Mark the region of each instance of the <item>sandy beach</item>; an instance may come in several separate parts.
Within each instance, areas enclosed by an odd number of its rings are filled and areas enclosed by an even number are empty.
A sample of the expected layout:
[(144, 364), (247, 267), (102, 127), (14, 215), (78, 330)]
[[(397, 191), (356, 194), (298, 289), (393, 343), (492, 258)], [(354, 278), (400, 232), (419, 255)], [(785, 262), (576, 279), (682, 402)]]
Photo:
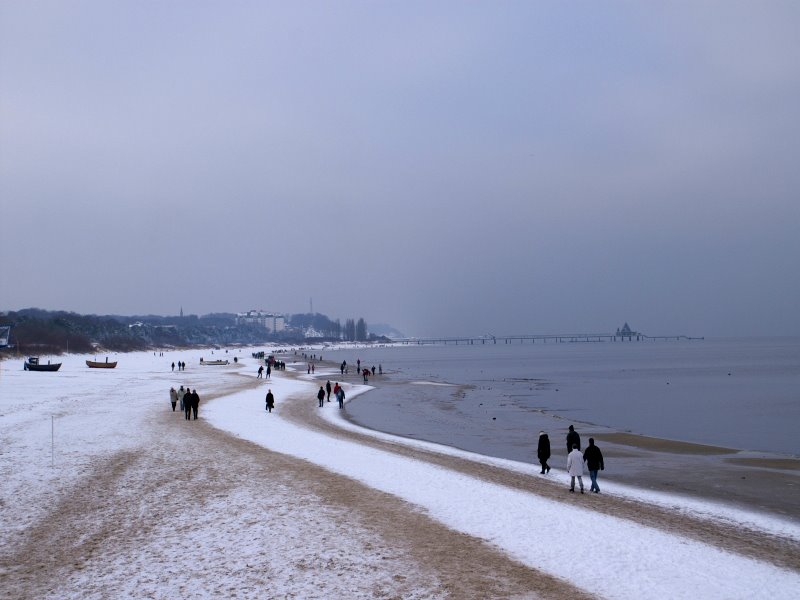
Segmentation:
[[(689, 510), (680, 502), (643, 501), (607, 483), (608, 492), (599, 496), (567, 494), (563, 472), (540, 478), (530, 467), (374, 434), (348, 424), (332, 403), (319, 410), (313, 394), (329, 375), (321, 364), (315, 377), (290, 371), (273, 374), (273, 380), (256, 379), (253, 360), (229, 367), (189, 367), (189, 374), (159, 373), (159, 360), (141, 356), (139, 371), (90, 375), (96, 391), (78, 398), (72, 393), (53, 394), (53, 407), (59, 407), (58, 449), (50, 465), (50, 418), (43, 420), (27, 396), (12, 393), (27, 384), (43, 397), (52, 393), (44, 380), (9, 372), (6, 362), (0, 385), (4, 393), (0, 433), (4, 439), (0, 586), (12, 598), (182, 597), (187, 598), (505, 598), (632, 597), (645, 586), (664, 585), (678, 597), (685, 595), (678, 583), (609, 573), (592, 585), (560, 575), (563, 551), (554, 540), (575, 526), (576, 551), (584, 552), (595, 527), (610, 526), (602, 552), (623, 557), (637, 546), (624, 528), (674, 542), (687, 553), (708, 553), (708, 561), (723, 561), (722, 573), (747, 572), (742, 597), (752, 597), (756, 589), (800, 581), (800, 534), (781, 532), (781, 525), (736, 522), (738, 512), (719, 519)], [(724, 458), (725, 452), (687, 453), (688, 448), (662, 441), (600, 436), (612, 462), (625, 454)], [(199, 421), (187, 421), (169, 409), (164, 382), (190, 380), (203, 391)], [(276, 413), (265, 414), (262, 395), (270, 387), (278, 393)], [(370, 462), (378, 472), (397, 470), (387, 485), (371, 482)], [(553, 556), (536, 565), (537, 544)], [(346, 383), (349, 395), (366, 392), (363, 386)], [(549, 520), (549, 513), (568, 517), (562, 524)], [(109, 401), (114, 390), (120, 390), (124, 402)], [(676, 554), (652, 541), (643, 546)], [(694, 575), (678, 564), (689, 586)], [(530, 517), (521, 521), (513, 516), (518, 509)], [(87, 387), (79, 374), (74, 390)], [(714, 500), (700, 485), (696, 493)], [(768, 467), (747, 465), (770, 474)], [(400, 473), (410, 467), (411, 479)], [(535, 528), (537, 517), (547, 520)]]

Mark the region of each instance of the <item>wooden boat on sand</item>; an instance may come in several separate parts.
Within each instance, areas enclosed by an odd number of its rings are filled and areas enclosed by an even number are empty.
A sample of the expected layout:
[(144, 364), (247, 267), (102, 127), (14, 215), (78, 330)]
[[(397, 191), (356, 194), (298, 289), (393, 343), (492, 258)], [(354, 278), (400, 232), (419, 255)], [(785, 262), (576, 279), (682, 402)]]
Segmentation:
[(204, 361), (201, 357), (200, 364), (203, 365), (228, 365), (230, 361), (226, 360), (218, 360)]
[(112, 369), (117, 366), (117, 361), (109, 362), (107, 358), (106, 358), (105, 362), (95, 361), (86, 360), (86, 365), (91, 368), (101, 368)]
[(24, 364), (24, 370), (31, 371), (52, 371), (50, 372), (58, 371), (62, 364), (63, 363), (54, 363), (40, 364), (39, 357), (29, 357)]

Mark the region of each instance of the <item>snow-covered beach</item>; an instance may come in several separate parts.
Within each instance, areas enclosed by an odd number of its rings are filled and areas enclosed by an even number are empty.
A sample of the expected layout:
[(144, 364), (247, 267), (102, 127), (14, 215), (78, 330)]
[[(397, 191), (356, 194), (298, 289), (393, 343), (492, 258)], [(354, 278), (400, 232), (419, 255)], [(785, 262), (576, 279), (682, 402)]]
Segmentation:
[[(319, 367), (313, 377), (296, 371), (273, 372), (271, 380), (256, 379), (257, 363), (247, 350), (237, 351), (238, 364), (200, 367), (199, 356), (209, 359), (209, 349), (157, 355), (146, 353), (119, 355), (117, 370), (86, 369), (84, 356), (67, 356), (59, 373), (24, 373), (21, 359), (0, 363), (0, 470), (3, 480), (0, 516), (0, 586), (13, 598), (109, 597), (284, 597), (307, 598), (356, 597), (451, 598), (597, 596), (611, 598), (656, 597), (754, 598), (780, 595), (800, 584), (800, 523), (679, 496), (647, 492), (601, 480), (602, 495), (566, 494), (566, 475), (555, 465), (549, 477), (538, 476), (538, 467), (372, 432), (346, 422), (334, 402), (317, 409), (315, 392), (334, 372)], [(200, 420), (188, 422), (169, 406), (168, 389), (183, 384), (199, 390)], [(276, 412), (265, 413), (263, 399), (269, 387), (276, 395)], [(369, 388), (347, 383), (348, 400)], [(184, 359), (188, 370), (172, 373), (169, 364)]]

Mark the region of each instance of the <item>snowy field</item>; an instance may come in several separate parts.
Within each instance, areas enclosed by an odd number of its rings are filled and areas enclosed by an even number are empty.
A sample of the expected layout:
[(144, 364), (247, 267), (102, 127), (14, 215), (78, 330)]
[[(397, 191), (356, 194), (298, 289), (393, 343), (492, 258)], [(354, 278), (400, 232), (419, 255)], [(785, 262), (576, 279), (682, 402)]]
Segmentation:
[[(205, 351), (174, 353), (161, 357), (146, 353), (109, 356), (120, 363), (115, 370), (88, 369), (83, 361), (94, 356), (67, 356), (59, 373), (25, 373), (19, 359), (0, 363), (0, 502), (0, 545), (8, 546), (35, 527), (96, 459), (136, 447), (147, 434), (153, 415), (169, 410), (168, 387), (184, 384), (197, 389), (201, 397), (200, 418), (217, 428), (275, 452), (298, 458), (410, 503), (450, 529), (478, 538), (529, 568), (552, 575), (597, 596), (611, 598), (770, 598), (789, 594), (800, 585), (800, 573), (625, 519), (506, 487), (306, 427), (282, 416), (284, 406), (301, 401), (316, 406), (315, 390), (335, 373), (317, 369), (316, 378), (273, 373), (273, 379), (254, 389), (236, 383), (255, 378), (257, 366), (248, 349), (237, 353), (243, 364), (218, 367), (199, 365), (199, 357), (232, 359), (235, 354)], [(622, 496), (719, 523), (733, 523), (744, 530), (768, 532), (800, 543), (800, 521), (787, 521), (675, 496), (642, 492), (600, 479), (604, 497)], [(205, 516), (220, 534), (192, 539), (197, 555), (255, 553), (267, 549), (249, 548), (225, 524), (228, 503), (247, 504), (248, 497), (220, 499)], [(371, 432), (376, 437), (533, 475), (535, 467)], [(142, 583), (139, 589), (127, 579), (123, 587), (126, 595), (171, 596), (170, 583)], [(344, 432), (358, 428), (343, 420), (335, 401), (317, 410)], [(312, 589), (298, 588), (288, 573), (284, 583), (271, 582), (286, 597), (313, 597)], [(276, 396), (276, 412), (266, 414), (263, 397), (268, 386)], [(353, 531), (353, 548), (369, 548), (360, 531)], [(187, 372), (170, 372), (169, 363), (179, 360), (187, 362)], [(370, 388), (347, 385), (348, 400)], [(259, 597), (257, 585), (238, 592), (247, 597)], [(363, 582), (361, 597), (369, 597), (374, 582)], [(426, 597), (426, 593), (400, 590), (395, 595)], [(554, 468), (549, 477), (562, 478), (566, 489), (568, 477)], [(76, 579), (68, 595), (90, 582)], [(303, 512), (296, 511), (287, 517), (303, 521)], [(208, 597), (224, 595), (223, 588), (208, 592)], [(344, 592), (334, 586), (330, 588), (332, 597)], [(349, 581), (349, 589), (359, 589), (359, 581)], [(296, 523), (295, 534), (309, 523)], [(365, 563), (371, 558), (358, 551)]]

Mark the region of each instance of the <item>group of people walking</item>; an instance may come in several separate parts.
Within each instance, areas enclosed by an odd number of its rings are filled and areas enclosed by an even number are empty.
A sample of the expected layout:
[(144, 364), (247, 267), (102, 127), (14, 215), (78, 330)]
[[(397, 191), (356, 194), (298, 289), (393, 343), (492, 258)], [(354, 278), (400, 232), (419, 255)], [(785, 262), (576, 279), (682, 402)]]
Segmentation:
[(337, 382), (332, 386), (329, 379), (323, 387), (322, 385), (317, 393), (318, 405), (320, 408), (324, 406), (325, 399), (327, 398), (327, 402), (330, 402), (331, 393), (336, 399), (341, 410), (344, 406), (344, 401), (346, 397), (343, 387)]
[[(180, 360), (177, 364), (179, 371), (185, 370), (185, 362), (181, 361)], [(175, 361), (171, 363), (172, 371), (174, 372), (176, 365)]]
[(190, 420), (193, 414), (193, 419), (197, 420), (198, 411), (200, 399), (195, 389), (184, 388), (182, 384), (178, 390), (173, 387), (170, 388), (170, 404), (174, 413), (177, 405), (180, 404), (180, 410), (185, 414), (185, 420)]
[[(570, 425), (566, 436), (567, 456), (567, 471), (570, 477), (570, 492), (575, 492), (575, 479), (577, 478), (579, 484), (580, 492), (584, 494), (584, 485), (582, 479), (585, 463), (590, 475), (591, 481), (590, 490), (595, 493), (599, 493), (600, 489), (597, 483), (598, 472), (604, 469), (604, 462), (602, 452), (594, 443), (594, 438), (589, 438), (589, 446), (581, 453), (581, 446), (580, 435), (575, 431), (574, 426)], [(551, 455), (549, 436), (544, 431), (540, 431), (537, 451), (537, 455), (541, 466), (541, 474), (549, 473), (550, 469), (548, 462)]]

